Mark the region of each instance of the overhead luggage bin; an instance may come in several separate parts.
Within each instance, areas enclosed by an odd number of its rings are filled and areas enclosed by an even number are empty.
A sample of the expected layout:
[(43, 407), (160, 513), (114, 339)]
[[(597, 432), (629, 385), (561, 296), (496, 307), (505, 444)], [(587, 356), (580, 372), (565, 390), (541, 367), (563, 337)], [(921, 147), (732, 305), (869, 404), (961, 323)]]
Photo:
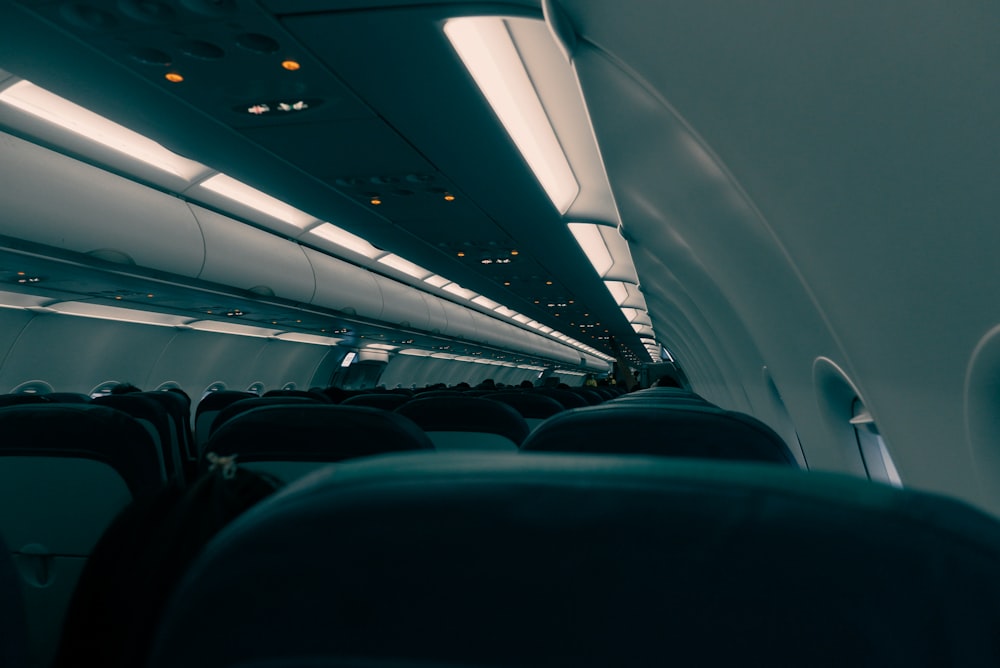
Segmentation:
[(306, 247), (302, 249), (311, 265), (315, 276), (316, 288), (312, 301), (312, 305), (329, 309), (351, 315), (377, 320), (381, 317), (383, 306), (382, 293), (373, 273), (365, 269)]
[(205, 259), (204, 243), (197, 221), (189, 208), (182, 200), (7, 134), (0, 133), (0, 171), (3, 175), (3, 186), (0, 190), (0, 208), (3, 212), (3, 235), (93, 256), (100, 259), (193, 277), (200, 272)]

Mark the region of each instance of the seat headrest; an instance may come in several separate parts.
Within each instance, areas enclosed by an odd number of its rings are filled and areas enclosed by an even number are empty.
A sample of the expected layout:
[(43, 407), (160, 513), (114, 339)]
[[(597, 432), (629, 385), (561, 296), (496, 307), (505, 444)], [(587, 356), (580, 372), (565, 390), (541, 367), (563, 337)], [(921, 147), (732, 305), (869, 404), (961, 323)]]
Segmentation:
[(341, 402), (341, 405), (365, 406), (375, 408), (392, 411), (410, 400), (410, 396), (400, 393), (383, 392), (379, 393), (365, 393), (352, 396), (345, 399)]
[(591, 405), (584, 397), (572, 391), (556, 388), (540, 388), (533, 391), (542, 395), (550, 397), (561, 403), (566, 409), (579, 408)]
[(452, 397), (426, 397), (421, 395), (400, 406), (395, 412), (410, 419), (425, 431), (439, 431), (491, 433), (500, 435), (519, 445), (530, 432), (530, 428), (517, 410), (505, 404), (484, 398), (459, 395)]
[(628, 666), (659, 665), (1000, 666), (1000, 523), (954, 500), (845, 477), (755, 464), (711, 463), (657, 458), (471, 454), (391, 456), (324, 468), (245, 513), (213, 541), (188, 573), (163, 618), (150, 667), (248, 665), (266, 658), (275, 665), (355, 665)]
[(266, 406), (316, 404), (321, 402), (310, 397), (294, 396), (282, 396), (260, 397), (255, 396), (230, 403), (220, 410), (213, 420), (209, 430), (210, 436), (229, 420), (247, 411)]
[(487, 396), (488, 399), (504, 403), (513, 407), (525, 418), (544, 419), (566, 410), (564, 406), (553, 398), (532, 392), (516, 391), (505, 391), (503, 392), (496, 392)]
[(0, 456), (29, 456), (76, 457), (101, 461), (115, 469), (125, 482), (134, 498), (150, 495), (162, 486), (159, 457), (150, 435), (137, 421), (122, 411), (109, 407), (91, 404), (36, 404), (0, 408)]
[(220, 390), (206, 394), (197, 405), (196, 412), (199, 414), (205, 411), (215, 410), (219, 410), (239, 400), (251, 398), (255, 398), (259, 396), (251, 392), (231, 390)]
[(311, 461), (328, 462), (398, 451), (434, 449), (428, 438), (413, 422), (391, 412), (367, 407), (299, 402), (261, 406), (245, 412), (218, 427), (205, 447), (205, 451), (223, 455), (238, 454), (240, 462), (261, 461)]
[(709, 406), (644, 405), (639, 403), (610, 402), (604, 405), (568, 411), (552, 417), (538, 427), (521, 447), (526, 450), (587, 453), (635, 454), (767, 462), (797, 466), (796, 460), (782, 439), (763, 423), (749, 416)]

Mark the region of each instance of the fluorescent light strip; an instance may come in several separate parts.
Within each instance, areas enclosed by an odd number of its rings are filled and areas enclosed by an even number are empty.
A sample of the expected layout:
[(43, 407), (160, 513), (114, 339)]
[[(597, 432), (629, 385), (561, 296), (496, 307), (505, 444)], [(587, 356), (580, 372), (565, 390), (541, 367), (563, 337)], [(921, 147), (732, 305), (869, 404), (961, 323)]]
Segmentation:
[(284, 332), (273, 337), (278, 340), (311, 344), (317, 345), (334, 346), (345, 339), (339, 338), (295, 332)]
[(8, 105), (170, 174), (189, 182), (208, 170), (205, 166), (170, 151), (155, 141), (39, 87), (28, 81), (20, 81), (0, 92), (0, 101)]
[(501, 306), (493, 310), (494, 312), (503, 317), (509, 318), (513, 318), (519, 314), (515, 311), (506, 307)]
[(239, 181), (227, 175), (219, 173), (201, 182), (200, 187), (274, 218), (281, 220), (298, 228), (303, 229), (320, 221), (314, 217), (246, 184)]
[(579, 192), (579, 186), (510, 34), (504, 19), (496, 17), (467, 17), (448, 20), (444, 26), (444, 32), (557, 210), (562, 214), (567, 211)]
[(387, 252), (377, 248), (364, 239), (342, 229), (330, 223), (323, 223), (318, 226), (310, 229), (309, 233), (343, 248), (372, 260), (378, 259)]
[(386, 344), (372, 343), (374, 344), (368, 344), (364, 346), (367, 349), (372, 349), (385, 351), (389, 351), (396, 350), (398, 346)]
[(604, 278), (607, 273), (614, 265), (615, 261), (608, 249), (600, 230), (600, 226), (593, 224), (570, 223), (567, 226), (590, 261), (599, 277)]
[(483, 296), (479, 296), (472, 299), (471, 301), (476, 304), (490, 310), (495, 310), (501, 307), (500, 304)]
[(0, 308), (17, 309), (22, 309), (42, 307), (54, 301), (51, 297), (46, 297), (13, 292), (0, 291)]
[(422, 280), (433, 287), (442, 288), (451, 282), (447, 279), (438, 275), (433, 275)]
[(455, 295), (463, 299), (471, 300), (479, 295), (473, 291), (465, 289), (456, 283), (451, 283), (441, 288), (445, 291)]
[(174, 327), (186, 325), (192, 322), (192, 318), (187, 317), (105, 305), (86, 302), (67, 301), (49, 305), (45, 307), (47, 311), (73, 316), (117, 321), (164, 327)]
[(620, 281), (605, 281), (605, 285), (615, 300), (619, 307), (628, 308), (637, 308), (648, 311), (647, 305), (644, 297), (636, 285)]
[(254, 337), (267, 338), (273, 338), (283, 333), (283, 330), (278, 330), (244, 325), (236, 323), (210, 320), (201, 320), (187, 323), (187, 327), (195, 330)]
[(395, 254), (388, 254), (378, 258), (378, 262), (386, 265), (418, 280), (422, 280), (432, 275), (431, 272)]
[(408, 356), (423, 357), (430, 357), (433, 353), (432, 351), (420, 349), (414, 349), (404, 349), (399, 351), (400, 355)]

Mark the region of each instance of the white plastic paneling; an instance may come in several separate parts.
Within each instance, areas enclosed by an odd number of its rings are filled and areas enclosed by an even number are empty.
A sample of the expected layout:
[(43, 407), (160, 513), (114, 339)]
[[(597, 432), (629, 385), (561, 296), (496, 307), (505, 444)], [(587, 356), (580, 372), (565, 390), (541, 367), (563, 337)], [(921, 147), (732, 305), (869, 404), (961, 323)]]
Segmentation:
[(340, 312), (377, 320), (381, 318), (383, 307), (382, 293), (372, 273), (367, 270), (308, 248), (302, 248), (314, 271), (316, 288), (312, 304)]
[(447, 318), (447, 323), (442, 332), (445, 336), (470, 340), (479, 340), (475, 321), (473, 317), (473, 311), (452, 302), (446, 300), (442, 300), (442, 304)]
[(380, 275), (374, 275), (383, 299), (383, 308), (381, 321), (387, 324), (426, 331), (430, 329), (431, 322), (429, 308), (424, 298), (426, 294), (411, 287)]
[(315, 281), (312, 268), (301, 246), (295, 243), (193, 204), (191, 208), (203, 232), (205, 249), (205, 265), (198, 278), (245, 290), (257, 288), (269, 289), (277, 297), (305, 303), (312, 301), (315, 291)]
[(3, 186), (0, 190), (0, 207), (3, 217), (0, 233), (21, 239), (82, 253), (112, 250), (125, 254), (141, 266), (188, 276), (197, 276), (204, 260), (204, 246), (197, 222), (185, 203), (178, 199), (9, 135), (0, 133), (0, 171), (3, 175)]

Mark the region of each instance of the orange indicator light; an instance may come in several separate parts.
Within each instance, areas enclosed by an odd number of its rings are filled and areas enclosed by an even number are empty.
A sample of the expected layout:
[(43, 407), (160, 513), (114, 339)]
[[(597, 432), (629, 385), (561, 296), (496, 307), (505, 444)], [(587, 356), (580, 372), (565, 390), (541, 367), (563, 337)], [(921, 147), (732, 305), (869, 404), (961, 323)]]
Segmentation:
[(165, 74), (165, 78), (170, 82), (175, 83), (179, 83), (184, 81), (184, 77), (180, 74), (175, 72), (170, 72)]
[(289, 59), (284, 61), (280, 64), (283, 68), (289, 71), (296, 71), (301, 68), (301, 64), (294, 60)]

